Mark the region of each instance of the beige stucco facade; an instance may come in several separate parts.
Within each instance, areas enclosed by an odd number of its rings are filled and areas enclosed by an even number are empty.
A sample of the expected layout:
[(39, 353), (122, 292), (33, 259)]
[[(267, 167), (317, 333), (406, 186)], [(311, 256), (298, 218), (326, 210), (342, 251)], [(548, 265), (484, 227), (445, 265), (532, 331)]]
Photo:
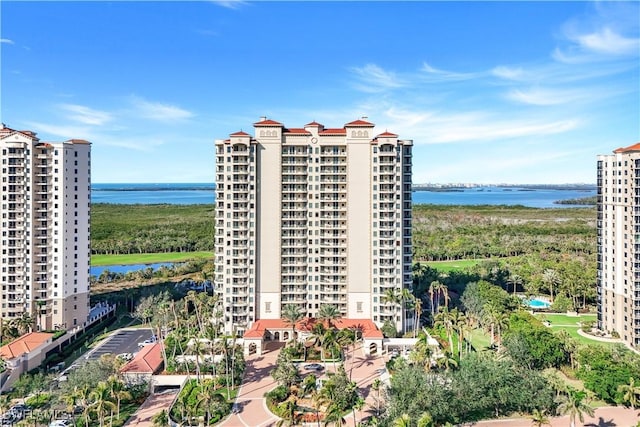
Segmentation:
[(27, 313), (33, 317), (39, 330), (70, 329), (85, 322), (89, 311), (90, 239), (90, 143), (83, 140), (49, 143), (41, 142), (32, 131), (16, 131), (3, 125), (0, 129), (0, 152), (2, 156), (0, 217), (2, 234), (0, 241), (0, 255), (2, 296), (0, 315), (7, 320)]
[(640, 348), (640, 143), (630, 147), (615, 150), (613, 155), (598, 155), (597, 234), (597, 279), (598, 327), (605, 332), (612, 333), (616, 332), (625, 343), (636, 348)]
[(295, 303), (306, 316), (314, 317), (322, 304), (332, 304), (347, 318), (368, 318), (380, 325), (386, 320), (392, 321), (398, 329), (406, 329), (406, 319), (399, 307), (388, 304), (381, 297), (389, 287), (399, 290), (411, 286), (411, 170), (412, 140), (399, 140), (397, 135), (387, 132), (375, 135), (373, 124), (363, 119), (348, 123), (340, 128), (326, 128), (315, 121), (300, 128), (287, 128), (282, 124), (265, 118), (254, 124), (254, 136), (244, 132), (232, 133), (227, 140), (216, 140), (216, 287), (223, 297), (226, 331), (245, 332), (256, 319), (280, 319), (282, 306)]

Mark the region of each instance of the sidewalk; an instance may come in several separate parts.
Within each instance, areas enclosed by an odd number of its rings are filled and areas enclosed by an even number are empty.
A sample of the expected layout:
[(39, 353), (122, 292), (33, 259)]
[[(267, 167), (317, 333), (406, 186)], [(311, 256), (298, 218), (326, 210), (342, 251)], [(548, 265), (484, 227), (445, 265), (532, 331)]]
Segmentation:
[(282, 345), (277, 345), (280, 343), (268, 343), (264, 352), (259, 356), (254, 354), (247, 358), (246, 365), (243, 381), (236, 399), (235, 407), (238, 409), (238, 413), (232, 415), (219, 425), (229, 427), (260, 427), (275, 426), (279, 418), (272, 414), (266, 406), (266, 402), (263, 396), (267, 392), (274, 388), (277, 384), (269, 374), (271, 370), (275, 368), (276, 360)]
[(171, 403), (177, 395), (179, 391), (175, 391), (154, 395), (150, 395), (132, 416), (127, 421), (123, 426), (130, 427), (153, 427), (152, 417), (163, 410), (169, 410)]
[[(577, 420), (575, 426), (596, 427), (635, 427), (640, 420), (639, 409), (631, 410), (630, 408), (618, 407), (603, 407), (595, 409), (595, 417), (584, 416), (584, 424)], [(462, 426), (488, 426), (511, 427), (531, 427), (532, 423), (531, 419), (525, 418), (519, 418), (517, 419), (490, 420), (473, 423), (466, 423)], [(549, 417), (551, 427), (566, 427), (570, 425), (569, 416), (561, 417)]]

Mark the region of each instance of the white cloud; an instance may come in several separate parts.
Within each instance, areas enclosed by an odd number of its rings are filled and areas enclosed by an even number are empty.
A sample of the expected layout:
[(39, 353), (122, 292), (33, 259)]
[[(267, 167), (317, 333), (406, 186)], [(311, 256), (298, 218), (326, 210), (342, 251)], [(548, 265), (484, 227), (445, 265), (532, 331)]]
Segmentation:
[(352, 67), (350, 70), (362, 81), (356, 85), (356, 89), (366, 92), (379, 92), (391, 89), (400, 88), (405, 86), (405, 83), (392, 72), (386, 71), (380, 67), (374, 64), (368, 64), (363, 67)]
[(588, 34), (580, 35), (576, 37), (576, 41), (584, 48), (600, 53), (616, 55), (637, 55), (640, 51), (640, 40), (636, 38), (630, 38), (624, 37), (616, 33), (609, 28), (604, 28), (599, 31)]
[(12, 45), (16, 43), (13, 40), (4, 38), (0, 38), (0, 43), (5, 44), (10, 44)]
[(248, 2), (241, 0), (210, 0), (210, 3), (212, 3), (219, 6), (230, 9), (238, 9), (243, 6), (247, 4)]
[(193, 113), (176, 106), (148, 101), (134, 95), (130, 100), (136, 109), (136, 114), (148, 119), (164, 121), (171, 120), (177, 121), (187, 119), (193, 116)]
[(564, 104), (573, 102), (577, 100), (587, 98), (587, 94), (576, 91), (564, 90), (557, 90), (537, 88), (531, 88), (533, 89), (523, 90), (515, 89), (507, 93), (507, 99), (521, 103), (533, 105), (544, 106)]
[(497, 66), (491, 70), (491, 74), (495, 76), (509, 80), (517, 80), (521, 78), (524, 74), (523, 69), (519, 67), (515, 68), (504, 66)]
[(54, 125), (38, 122), (26, 122), (27, 126), (39, 134), (44, 134), (45, 136), (41, 139), (54, 139), (47, 136), (50, 135), (62, 138), (59, 140), (79, 139), (83, 139), (91, 141), (93, 135), (92, 131), (89, 127), (73, 125), (62, 125), (58, 124)]
[(112, 114), (107, 112), (95, 110), (85, 106), (72, 104), (60, 104), (60, 108), (72, 114), (67, 118), (89, 125), (102, 125), (111, 120), (112, 118)]
[(576, 119), (553, 120), (546, 118), (537, 119), (516, 117), (509, 119), (499, 112), (492, 114), (482, 111), (475, 111), (459, 113), (448, 113), (410, 110), (391, 108), (381, 113), (389, 118), (392, 122), (388, 129), (402, 129), (403, 134), (410, 135), (414, 138), (417, 144), (427, 144), (489, 141), (564, 133), (577, 128), (580, 122)]
[(454, 72), (438, 69), (425, 62), (424, 62), (421, 70), (427, 74), (423, 74), (430, 80), (437, 81), (452, 81), (467, 80), (475, 78), (479, 76), (479, 73), (462, 73)]

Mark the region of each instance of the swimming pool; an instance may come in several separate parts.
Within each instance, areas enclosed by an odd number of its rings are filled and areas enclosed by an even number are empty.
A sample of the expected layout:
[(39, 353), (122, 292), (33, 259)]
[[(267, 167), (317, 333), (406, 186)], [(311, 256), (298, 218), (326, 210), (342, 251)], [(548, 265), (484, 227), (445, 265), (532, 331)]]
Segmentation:
[(544, 300), (536, 298), (532, 298), (527, 301), (528, 306), (532, 308), (544, 309), (549, 308), (551, 304), (548, 302)]

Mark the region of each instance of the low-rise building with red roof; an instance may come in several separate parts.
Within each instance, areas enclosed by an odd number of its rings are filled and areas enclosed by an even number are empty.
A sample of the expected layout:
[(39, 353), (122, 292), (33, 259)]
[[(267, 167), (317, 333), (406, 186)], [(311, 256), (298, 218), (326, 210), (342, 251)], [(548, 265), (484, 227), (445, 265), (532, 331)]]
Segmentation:
[(161, 372), (164, 366), (164, 359), (162, 353), (163, 350), (161, 341), (157, 343), (146, 345), (134, 356), (134, 358), (121, 368), (120, 372), (125, 381), (134, 382), (138, 382), (142, 380), (150, 380), (152, 376)]

